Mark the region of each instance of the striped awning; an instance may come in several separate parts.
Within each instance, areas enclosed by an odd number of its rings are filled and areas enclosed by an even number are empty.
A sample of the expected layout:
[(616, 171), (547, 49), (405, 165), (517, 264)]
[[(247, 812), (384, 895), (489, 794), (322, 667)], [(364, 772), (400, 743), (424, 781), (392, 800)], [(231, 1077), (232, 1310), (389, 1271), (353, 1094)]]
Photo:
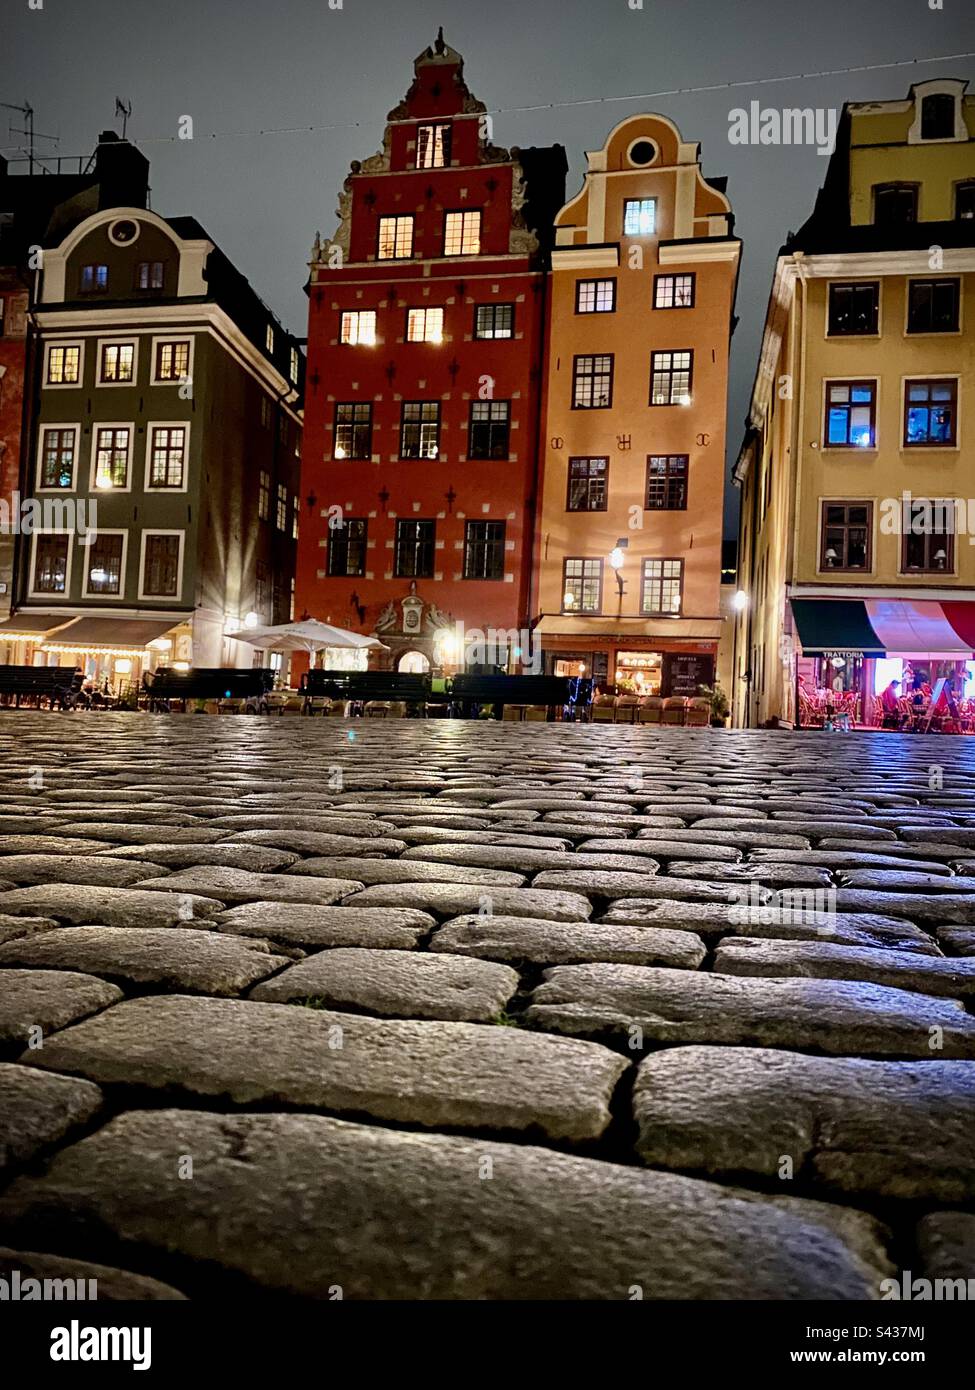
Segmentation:
[(854, 599), (792, 598), (791, 604), (802, 651), (806, 656), (838, 653), (873, 658), (904, 656), (942, 659), (971, 660), (975, 651), (975, 602), (919, 600), (894, 598)]

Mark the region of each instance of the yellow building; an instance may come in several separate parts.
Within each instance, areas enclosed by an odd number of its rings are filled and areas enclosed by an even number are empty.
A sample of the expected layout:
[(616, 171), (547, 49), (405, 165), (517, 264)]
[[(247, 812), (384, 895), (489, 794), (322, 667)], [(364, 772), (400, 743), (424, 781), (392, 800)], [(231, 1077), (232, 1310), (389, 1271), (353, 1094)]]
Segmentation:
[(728, 350), (740, 249), (723, 180), (706, 181), (701, 173), (698, 144), (684, 141), (671, 121), (660, 115), (636, 115), (618, 124), (602, 149), (589, 153), (583, 189), (558, 214), (550, 287), (549, 349), (543, 415), (543, 471), (537, 529), (534, 626), (548, 672), (592, 675), (602, 689), (618, 685), (650, 694), (696, 694), (699, 683), (712, 683), (722, 620), (719, 603)]
[(828, 709), (848, 711), (858, 722), (880, 722), (879, 694), (894, 679), (899, 696), (948, 677), (955, 695), (975, 694), (975, 474), (972, 466), (975, 413), (975, 101), (958, 79), (916, 84), (905, 100), (847, 105), (839, 122), (836, 145), (812, 216), (778, 255), (744, 442), (733, 473), (742, 493), (733, 713), (737, 726), (774, 722), (821, 724)]

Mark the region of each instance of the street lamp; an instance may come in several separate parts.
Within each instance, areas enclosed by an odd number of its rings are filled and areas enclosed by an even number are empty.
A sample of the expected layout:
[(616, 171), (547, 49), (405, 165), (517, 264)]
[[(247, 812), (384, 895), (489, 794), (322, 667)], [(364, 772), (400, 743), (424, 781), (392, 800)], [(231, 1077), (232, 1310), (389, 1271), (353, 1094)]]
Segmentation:
[(624, 583), (622, 575), (622, 569), (625, 560), (624, 547), (619, 541), (609, 554), (608, 560), (615, 573), (618, 587), (619, 598), (622, 599), (624, 592)]
[(733, 603), (735, 610), (741, 612), (748, 606), (748, 594), (743, 590), (739, 589), (734, 596)]

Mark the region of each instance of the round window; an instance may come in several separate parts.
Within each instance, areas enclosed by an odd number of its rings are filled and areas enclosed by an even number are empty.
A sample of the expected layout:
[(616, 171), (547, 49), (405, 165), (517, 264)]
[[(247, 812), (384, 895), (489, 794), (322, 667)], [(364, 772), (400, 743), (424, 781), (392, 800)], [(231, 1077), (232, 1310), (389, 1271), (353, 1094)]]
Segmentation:
[(652, 163), (656, 155), (656, 146), (651, 140), (640, 139), (634, 143), (629, 152), (630, 162), (635, 165), (642, 166)]
[(136, 222), (130, 219), (123, 219), (113, 223), (109, 229), (109, 239), (118, 245), (128, 245), (135, 241), (139, 234), (139, 228)]

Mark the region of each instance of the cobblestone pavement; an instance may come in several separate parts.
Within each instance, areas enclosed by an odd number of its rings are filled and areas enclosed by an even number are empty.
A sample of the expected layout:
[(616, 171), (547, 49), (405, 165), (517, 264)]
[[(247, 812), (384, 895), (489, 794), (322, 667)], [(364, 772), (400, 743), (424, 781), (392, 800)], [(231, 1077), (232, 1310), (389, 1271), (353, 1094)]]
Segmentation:
[(582, 726), (4, 713), (0, 728), (0, 1271), (97, 1275), (104, 1297), (879, 1299), (887, 1278), (975, 1278), (975, 740), (872, 734), (803, 735)]

